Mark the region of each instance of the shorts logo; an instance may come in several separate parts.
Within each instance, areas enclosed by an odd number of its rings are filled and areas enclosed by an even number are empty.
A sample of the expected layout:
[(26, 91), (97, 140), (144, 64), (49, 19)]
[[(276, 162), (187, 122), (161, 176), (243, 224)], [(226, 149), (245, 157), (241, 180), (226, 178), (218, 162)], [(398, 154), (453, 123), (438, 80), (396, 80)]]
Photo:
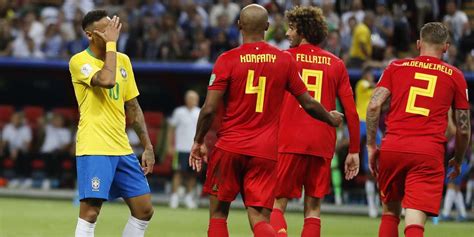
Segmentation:
[(218, 186), (219, 185), (215, 184), (212, 186), (212, 190), (213, 192), (217, 192), (218, 190)]
[(126, 79), (127, 75), (127, 71), (123, 68), (120, 68), (120, 72), (123, 78)]
[(93, 177), (91, 181), (92, 189), (92, 191), (99, 191), (100, 185), (100, 179), (97, 177)]

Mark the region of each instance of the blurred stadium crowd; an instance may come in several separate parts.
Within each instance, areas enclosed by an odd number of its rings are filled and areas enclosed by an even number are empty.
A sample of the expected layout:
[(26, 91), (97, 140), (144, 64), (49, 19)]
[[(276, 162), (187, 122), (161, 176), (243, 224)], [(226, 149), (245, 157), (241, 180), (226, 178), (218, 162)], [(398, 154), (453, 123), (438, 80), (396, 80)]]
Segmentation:
[[(474, 1), (424, 0), (411, 1), (401, 0), (244, 0), (240, 1), (224, 0), (0, 0), (0, 55), (27, 58), (61, 58), (66, 59), (87, 47), (87, 40), (81, 29), (81, 20), (85, 12), (97, 8), (107, 9), (110, 13), (120, 16), (123, 24), (122, 33), (117, 48), (135, 60), (158, 61), (184, 61), (202, 63), (213, 62), (219, 54), (238, 45), (240, 38), (236, 23), (240, 8), (254, 2), (264, 5), (270, 13), (271, 26), (266, 37), (269, 42), (283, 49), (288, 48), (289, 44), (285, 36), (287, 27), (284, 22), (284, 11), (297, 4), (305, 5), (312, 4), (323, 8), (329, 28), (329, 37), (324, 44), (325, 48), (344, 59), (349, 67), (359, 67), (363, 62), (383, 69), (392, 59), (416, 55), (416, 42), (418, 31), (424, 22), (433, 21), (444, 21), (451, 31), (451, 46), (445, 57), (446, 61), (466, 71), (474, 71)], [(361, 45), (358, 39), (365, 37), (370, 34), (370, 41)], [(362, 30), (361, 23), (370, 27), (370, 33)], [(368, 47), (368, 55), (363, 54), (360, 47)]]

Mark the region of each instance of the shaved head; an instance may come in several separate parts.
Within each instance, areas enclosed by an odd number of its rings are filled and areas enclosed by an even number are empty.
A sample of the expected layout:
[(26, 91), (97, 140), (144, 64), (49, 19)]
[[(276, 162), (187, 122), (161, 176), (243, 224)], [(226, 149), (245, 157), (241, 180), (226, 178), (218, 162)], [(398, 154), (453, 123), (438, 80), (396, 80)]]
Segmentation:
[(239, 27), (243, 33), (248, 34), (263, 34), (267, 30), (269, 25), (268, 20), (268, 14), (267, 10), (263, 7), (257, 4), (250, 4), (242, 9), (240, 14), (239, 23)]

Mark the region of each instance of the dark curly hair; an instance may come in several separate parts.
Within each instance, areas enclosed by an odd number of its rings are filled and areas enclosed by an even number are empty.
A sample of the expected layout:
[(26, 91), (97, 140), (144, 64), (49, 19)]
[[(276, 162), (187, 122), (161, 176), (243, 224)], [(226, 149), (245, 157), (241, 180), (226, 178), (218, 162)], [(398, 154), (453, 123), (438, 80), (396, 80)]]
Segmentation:
[(100, 20), (105, 17), (107, 17), (107, 12), (104, 10), (95, 10), (88, 12), (84, 17), (82, 21), (82, 29), (85, 31), (87, 27), (91, 25), (95, 22)]
[(295, 25), (298, 34), (303, 36), (310, 44), (318, 45), (325, 40), (328, 34), (328, 29), (323, 13), (321, 9), (317, 7), (306, 7), (296, 6), (290, 10), (286, 11), (286, 17), (289, 23)]

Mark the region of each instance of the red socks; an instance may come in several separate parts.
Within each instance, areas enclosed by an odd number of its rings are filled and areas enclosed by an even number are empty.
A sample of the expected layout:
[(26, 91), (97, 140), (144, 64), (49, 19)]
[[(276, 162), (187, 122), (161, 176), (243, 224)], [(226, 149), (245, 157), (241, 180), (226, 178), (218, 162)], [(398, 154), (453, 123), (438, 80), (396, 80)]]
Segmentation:
[(321, 222), (320, 218), (310, 217), (304, 219), (304, 224), (302, 232), (301, 237), (320, 237), (321, 229)]
[(381, 219), (381, 223), (379, 229), (379, 237), (398, 237), (398, 227), (400, 220), (400, 218), (396, 216), (392, 215), (382, 215)]
[(411, 225), (406, 226), (405, 231), (405, 236), (408, 237), (423, 237), (424, 231), (424, 227), (420, 225), (413, 224)]
[(270, 221), (270, 223), (277, 234), (277, 237), (287, 237), (287, 225), (286, 220), (285, 220), (283, 211), (279, 209), (275, 208), (274, 208), (271, 214)]
[(255, 224), (253, 229), (254, 235), (254, 237), (275, 237), (277, 236), (275, 231), (270, 224), (264, 221), (262, 221)]
[(211, 218), (209, 222), (208, 235), (208, 237), (229, 237), (226, 220), (224, 219)]

